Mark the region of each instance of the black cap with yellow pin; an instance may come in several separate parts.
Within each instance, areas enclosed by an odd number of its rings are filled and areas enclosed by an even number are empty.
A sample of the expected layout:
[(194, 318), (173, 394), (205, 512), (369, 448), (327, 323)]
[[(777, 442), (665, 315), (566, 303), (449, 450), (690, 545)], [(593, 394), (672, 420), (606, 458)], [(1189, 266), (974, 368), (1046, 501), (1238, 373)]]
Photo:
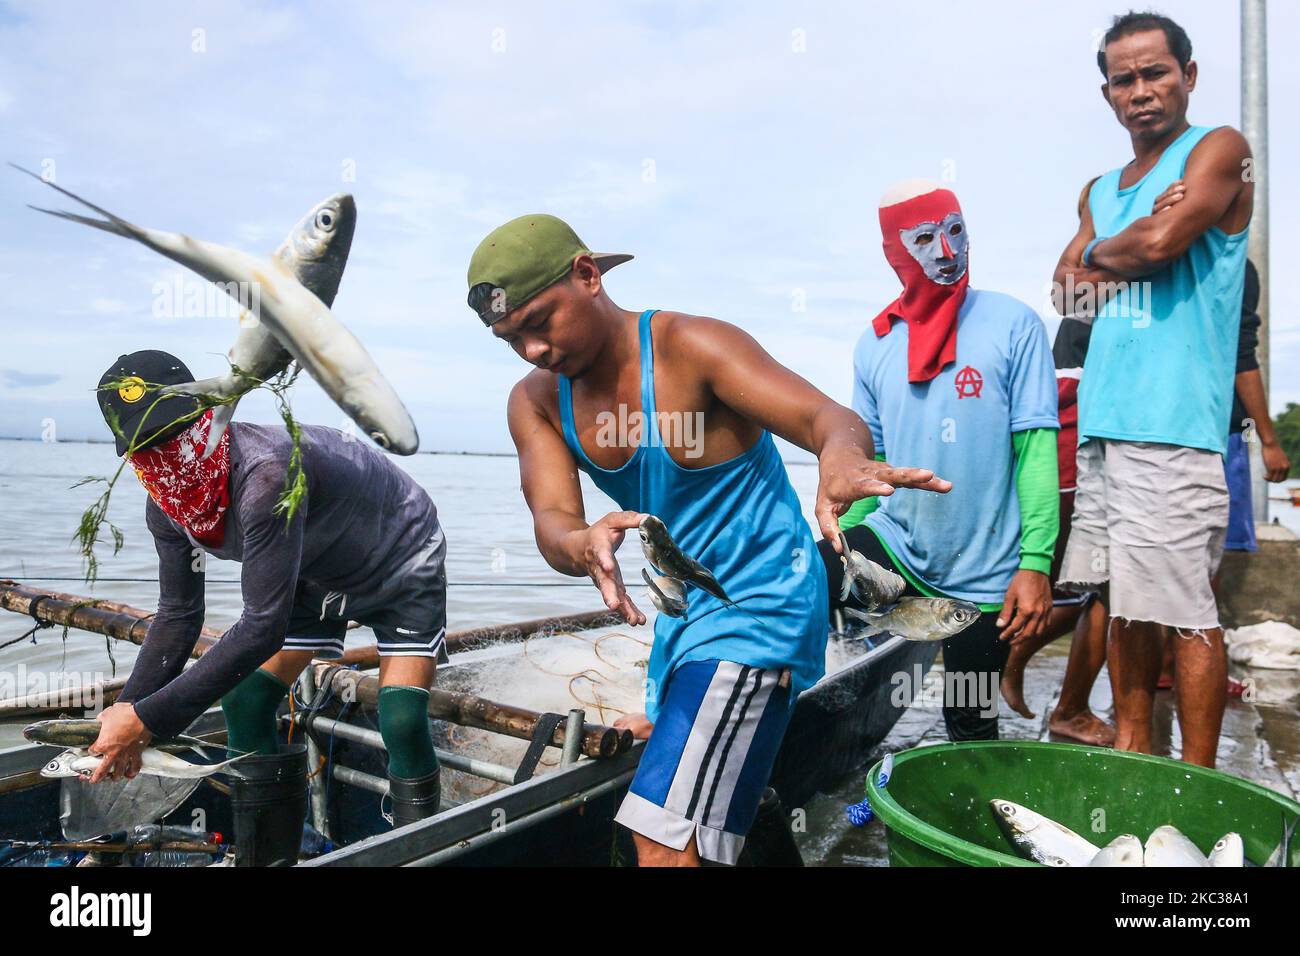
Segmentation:
[(468, 272), (469, 304), (486, 326), (491, 326), (567, 275), (578, 257), (586, 254), (593, 259), (602, 274), (612, 267), (632, 259), (630, 254), (592, 253), (567, 223), (551, 215), (533, 214), (519, 217), (493, 230), (478, 246), (472, 256)]
[(201, 406), (195, 397), (183, 395), (160, 395), (158, 387), (194, 382), (194, 377), (182, 361), (169, 353), (156, 350), (143, 350), (121, 356), (101, 377), (97, 391), (97, 398), (105, 420), (114, 434), (117, 454), (142, 450), (171, 436), (193, 421)]

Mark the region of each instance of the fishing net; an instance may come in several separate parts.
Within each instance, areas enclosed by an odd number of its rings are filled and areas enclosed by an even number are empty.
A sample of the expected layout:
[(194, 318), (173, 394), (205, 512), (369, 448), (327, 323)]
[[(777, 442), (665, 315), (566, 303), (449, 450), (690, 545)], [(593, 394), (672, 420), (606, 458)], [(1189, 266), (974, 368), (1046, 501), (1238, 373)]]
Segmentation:
[(60, 800), (60, 820), (65, 840), (83, 840), (130, 830), (137, 825), (157, 822), (174, 810), (190, 796), (202, 781), (198, 779), (181, 779), (142, 774), (131, 780), (106, 781), (93, 785), (76, 778), (65, 778), (62, 782)]

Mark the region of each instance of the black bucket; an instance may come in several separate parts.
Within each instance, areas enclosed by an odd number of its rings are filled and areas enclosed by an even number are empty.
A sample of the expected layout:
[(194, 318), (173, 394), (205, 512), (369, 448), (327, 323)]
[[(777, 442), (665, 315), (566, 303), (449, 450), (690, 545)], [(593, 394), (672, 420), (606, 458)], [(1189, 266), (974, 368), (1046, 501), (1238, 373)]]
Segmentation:
[(235, 836), (235, 865), (243, 867), (264, 866), (291, 866), (297, 863), (308, 806), (307, 749), (305, 744), (290, 744), (276, 754), (255, 754), (238, 762), (230, 794)]

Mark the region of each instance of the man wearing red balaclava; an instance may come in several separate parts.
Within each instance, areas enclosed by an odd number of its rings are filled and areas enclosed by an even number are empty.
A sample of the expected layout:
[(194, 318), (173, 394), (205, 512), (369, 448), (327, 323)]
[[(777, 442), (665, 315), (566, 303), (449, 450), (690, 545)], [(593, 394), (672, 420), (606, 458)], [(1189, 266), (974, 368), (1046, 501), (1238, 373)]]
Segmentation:
[[(942, 712), (952, 740), (996, 738), (1000, 673), (1012, 641), (1027, 639), (1041, 632), (1053, 604), (1048, 577), (1059, 522), (1056, 448), (1057, 390), (1047, 335), (1038, 314), (1012, 297), (969, 287), (969, 239), (961, 208), (953, 191), (924, 181), (907, 181), (888, 190), (878, 210), (885, 256), (903, 285), (900, 295), (876, 316), (855, 349), (854, 408), (870, 427), (878, 454), (911, 461), (949, 477), (954, 485), (949, 495), (896, 496), (861, 500), (840, 520), (853, 549), (903, 575), (910, 595), (958, 599), (976, 604), (981, 612), (975, 623), (944, 641), (945, 670), (952, 676)], [(842, 562), (824, 547), (833, 611), (839, 604)]]

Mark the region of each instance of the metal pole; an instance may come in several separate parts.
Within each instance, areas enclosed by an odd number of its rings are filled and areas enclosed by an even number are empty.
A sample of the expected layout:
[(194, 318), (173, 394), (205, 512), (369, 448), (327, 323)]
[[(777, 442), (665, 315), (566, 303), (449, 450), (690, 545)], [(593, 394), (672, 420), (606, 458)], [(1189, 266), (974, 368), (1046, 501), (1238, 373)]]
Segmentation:
[[(309, 735), (314, 729), (334, 735), (341, 739), (386, 752), (386, 748), (381, 735), (378, 731), (345, 723), (332, 718), (317, 715), (309, 717), (295, 715), (294, 722), (303, 727)], [(515, 769), (438, 749), (434, 752), (442, 765), (466, 773), (506, 784), (514, 784)]]
[(570, 710), (566, 724), (562, 753), (561, 764), (568, 765), (577, 761), (581, 755), (582, 731), (585, 721), (585, 711), (579, 707)]
[[(1242, 131), (1250, 144), (1253, 156), (1254, 208), (1248, 247), (1249, 258), (1254, 262), (1260, 278), (1260, 295), (1258, 311), (1261, 320), (1257, 352), (1266, 401), (1269, 396), (1270, 373), (1269, 322), (1269, 219), (1268, 186), (1270, 171), (1268, 157), (1266, 0), (1241, 0), (1241, 113)], [(1258, 526), (1268, 521), (1268, 485), (1264, 479), (1259, 445), (1255, 440), (1249, 448), (1252, 470), (1254, 520)]]

